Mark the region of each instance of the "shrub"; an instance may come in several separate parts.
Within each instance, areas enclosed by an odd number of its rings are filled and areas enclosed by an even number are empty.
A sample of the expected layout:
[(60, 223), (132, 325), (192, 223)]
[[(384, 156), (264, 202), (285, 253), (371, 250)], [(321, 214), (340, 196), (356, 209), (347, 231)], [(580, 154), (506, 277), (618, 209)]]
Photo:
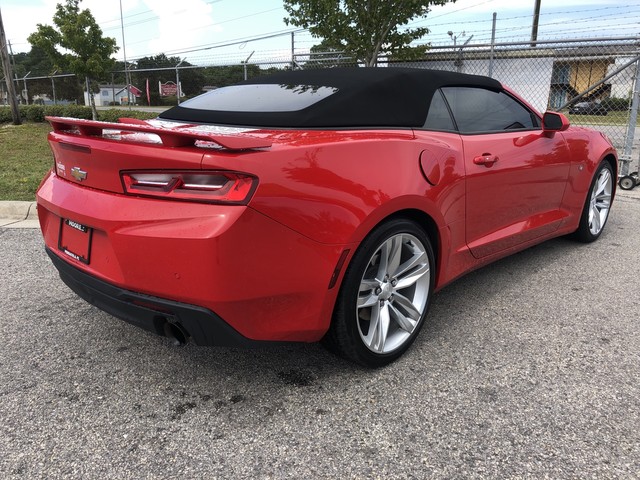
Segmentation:
[(26, 121), (33, 122), (44, 122), (45, 118), (45, 107), (38, 105), (26, 105), (20, 107), (21, 115)]
[[(91, 120), (92, 116), (90, 107), (70, 104), (71, 105), (50, 105), (46, 106), (38, 105), (20, 105), (19, 110), (22, 121), (37, 122), (44, 122), (46, 116), (70, 117)], [(154, 112), (139, 111), (135, 110), (112, 109), (98, 111), (99, 120), (110, 122), (117, 122), (119, 118), (127, 117), (144, 120), (156, 118), (158, 114)], [(5, 106), (0, 106), (0, 124), (7, 123), (11, 123), (13, 120), (10, 107)]]
[(14, 120), (13, 119), (10, 107), (9, 107), (3, 106), (5, 107), (0, 107), (0, 124), (5, 123), (10, 123)]
[(155, 118), (159, 115), (153, 112), (149, 112), (132, 110), (131, 111), (127, 110), (114, 109), (112, 110), (103, 110), (99, 111), (99, 118), (101, 121), (112, 122), (118, 122), (118, 118), (134, 118), (144, 120)]
[(92, 118), (92, 112), (90, 107), (83, 106), (79, 105), (74, 105), (70, 104), (65, 106), (63, 110), (63, 114), (62, 116), (66, 117), (70, 117), (91, 120)]
[(50, 105), (45, 108), (45, 115), (48, 116), (64, 116), (64, 110), (65, 106), (63, 105)]

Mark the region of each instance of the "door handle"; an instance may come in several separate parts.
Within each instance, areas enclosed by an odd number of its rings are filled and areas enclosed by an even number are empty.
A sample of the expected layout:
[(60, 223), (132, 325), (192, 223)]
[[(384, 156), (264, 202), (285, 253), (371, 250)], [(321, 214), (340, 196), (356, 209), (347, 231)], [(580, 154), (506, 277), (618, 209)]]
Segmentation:
[(491, 166), (498, 161), (498, 157), (489, 153), (483, 153), (482, 155), (478, 156), (476, 156), (473, 160), (474, 164), (479, 165), (484, 165), (488, 167), (492, 167)]

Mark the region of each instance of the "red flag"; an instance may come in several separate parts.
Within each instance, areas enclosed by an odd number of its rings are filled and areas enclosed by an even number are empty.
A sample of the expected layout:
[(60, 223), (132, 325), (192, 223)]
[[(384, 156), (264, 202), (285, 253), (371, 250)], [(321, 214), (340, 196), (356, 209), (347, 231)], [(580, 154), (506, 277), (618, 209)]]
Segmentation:
[(149, 107), (150, 105), (150, 91), (149, 84), (149, 80), (147, 77), (146, 82), (146, 91), (148, 103)]

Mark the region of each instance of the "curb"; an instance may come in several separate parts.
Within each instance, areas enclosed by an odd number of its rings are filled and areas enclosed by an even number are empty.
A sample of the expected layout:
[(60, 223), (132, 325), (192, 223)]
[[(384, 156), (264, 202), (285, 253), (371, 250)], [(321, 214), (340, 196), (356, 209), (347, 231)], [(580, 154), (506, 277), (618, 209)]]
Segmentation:
[(0, 201), (0, 227), (5, 228), (38, 228), (39, 226), (36, 204), (36, 201)]

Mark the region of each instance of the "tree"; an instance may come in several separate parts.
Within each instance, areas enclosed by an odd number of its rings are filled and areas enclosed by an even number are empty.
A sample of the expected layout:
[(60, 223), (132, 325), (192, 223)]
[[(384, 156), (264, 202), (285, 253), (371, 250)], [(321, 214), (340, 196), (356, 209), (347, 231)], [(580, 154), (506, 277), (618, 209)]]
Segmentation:
[(304, 68), (308, 69), (319, 68), (329, 68), (343, 66), (357, 66), (357, 63), (354, 58), (349, 55), (345, 55), (344, 48), (340, 45), (336, 46), (331, 44), (326, 40), (324, 40), (319, 44), (315, 45), (310, 48), (309, 60), (304, 63)]
[[(245, 66), (242, 63), (237, 65), (215, 66), (205, 68), (203, 72), (205, 77), (206, 86), (218, 87), (222, 87), (235, 84), (243, 81), (244, 79)], [(249, 79), (261, 75), (261, 69), (258, 65), (252, 64), (246, 65), (247, 77)]]
[[(12, 60), (15, 66), (14, 73), (20, 80), (28, 73), (27, 81), (28, 85), (29, 102), (33, 101), (33, 97), (39, 95), (46, 95), (53, 99), (54, 84), (55, 84), (56, 100), (62, 100), (82, 102), (83, 98), (83, 90), (74, 76), (64, 76), (56, 78), (52, 78), (53, 74), (60, 75), (66, 73), (55, 66), (47, 54), (40, 48), (33, 46), (28, 53), (23, 52), (15, 53)], [(22, 79), (19, 86), (24, 87)], [(19, 98), (22, 93), (18, 91)]]
[[(187, 68), (193, 65), (177, 56), (173, 57), (168, 57), (164, 54), (159, 54), (154, 56), (140, 58), (136, 62), (134, 68), (130, 69), (130, 74), (139, 84), (139, 88), (144, 89), (147, 80), (149, 80), (151, 103), (155, 105), (161, 105), (167, 103), (168, 98), (163, 100), (160, 96), (158, 90), (158, 82), (176, 82), (176, 68), (179, 64), (179, 77), (183, 94), (187, 96), (192, 96), (200, 94), (205, 83), (205, 80), (200, 68)], [(171, 103), (175, 103), (175, 98), (171, 96)]]
[(79, 6), (80, 0), (66, 0), (65, 4), (57, 4), (53, 20), (54, 26), (38, 24), (37, 30), (28, 37), (28, 41), (35, 47), (42, 49), (57, 68), (75, 73), (78, 78), (84, 78), (94, 118), (97, 119), (97, 112), (90, 86), (90, 79), (102, 79), (112, 69), (115, 61), (110, 57), (118, 51), (115, 38), (102, 37), (102, 31), (89, 10), (80, 10)]
[(410, 22), (427, 16), (430, 5), (443, 5), (456, 0), (284, 0), (284, 7), (289, 15), (284, 21), (289, 24), (308, 29), (313, 36), (320, 38), (333, 48), (338, 48), (370, 67), (376, 65), (380, 54), (394, 55), (398, 59), (410, 60), (422, 57), (428, 46), (411, 47), (409, 43), (426, 35), (429, 31), (427, 27), (401, 28)]

